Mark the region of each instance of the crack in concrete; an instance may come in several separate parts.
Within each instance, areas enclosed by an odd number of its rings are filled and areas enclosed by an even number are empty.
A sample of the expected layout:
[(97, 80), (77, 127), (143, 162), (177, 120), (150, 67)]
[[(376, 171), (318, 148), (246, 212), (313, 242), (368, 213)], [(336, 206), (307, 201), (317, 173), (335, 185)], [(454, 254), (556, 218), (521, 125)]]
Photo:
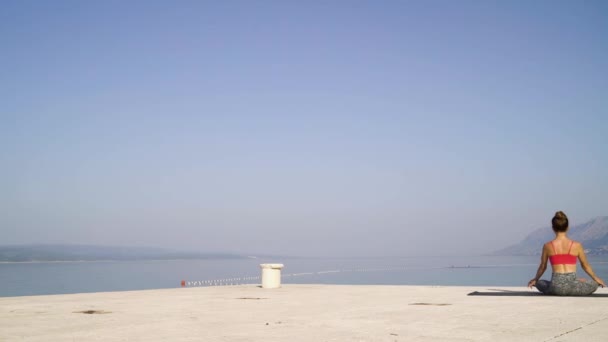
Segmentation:
[(605, 317), (592, 322), (582, 325), (581, 326), (576, 328), (562, 333), (544, 341), (545, 342), (553, 340), (563, 336), (584, 328), (585, 327), (592, 325), (604, 320), (608, 319), (608, 317)]

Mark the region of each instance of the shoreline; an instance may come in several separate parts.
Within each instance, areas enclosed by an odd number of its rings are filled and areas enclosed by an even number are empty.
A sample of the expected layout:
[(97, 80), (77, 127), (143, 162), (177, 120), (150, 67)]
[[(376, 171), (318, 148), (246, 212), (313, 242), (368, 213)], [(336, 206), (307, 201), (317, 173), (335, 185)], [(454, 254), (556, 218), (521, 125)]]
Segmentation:
[(124, 260), (116, 259), (110, 259), (88, 260), (52, 260), (48, 261), (42, 260), (16, 261), (0, 261), (0, 264), (25, 264), (64, 263), (90, 263), (113, 262), (134, 262), (157, 261), (201, 261), (205, 260), (209, 261), (218, 260), (251, 260), (251, 258), (177, 258), (173, 259), (122, 259)]

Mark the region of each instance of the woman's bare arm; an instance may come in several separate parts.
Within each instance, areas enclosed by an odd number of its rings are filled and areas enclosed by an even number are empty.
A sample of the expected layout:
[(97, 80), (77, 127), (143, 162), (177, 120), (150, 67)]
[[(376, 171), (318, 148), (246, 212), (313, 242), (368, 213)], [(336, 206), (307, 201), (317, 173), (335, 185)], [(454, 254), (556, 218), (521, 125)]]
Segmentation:
[(601, 278), (597, 277), (594, 273), (590, 264), (588, 263), (582, 244), (578, 243), (578, 247), (580, 248), (579, 253), (578, 255), (581, 266), (586, 273), (596, 282), (601, 286), (604, 287), (606, 286)]
[(543, 245), (543, 247), (541, 255), (541, 261), (539, 266), (535, 277), (529, 281), (528, 286), (531, 287), (535, 285), (536, 283), (544, 273), (546, 271), (548, 258), (547, 245)]

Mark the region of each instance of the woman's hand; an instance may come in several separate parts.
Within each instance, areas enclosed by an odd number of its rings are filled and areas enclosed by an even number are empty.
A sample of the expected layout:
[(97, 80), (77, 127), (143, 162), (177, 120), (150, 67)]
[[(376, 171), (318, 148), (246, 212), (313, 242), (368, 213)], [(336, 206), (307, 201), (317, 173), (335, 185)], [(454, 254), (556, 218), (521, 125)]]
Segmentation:
[(531, 288), (536, 285), (537, 281), (537, 279), (533, 279), (529, 281), (528, 286), (529, 287)]
[(597, 278), (595, 279), (596, 283), (602, 287), (606, 287), (605, 283), (604, 282), (601, 278)]

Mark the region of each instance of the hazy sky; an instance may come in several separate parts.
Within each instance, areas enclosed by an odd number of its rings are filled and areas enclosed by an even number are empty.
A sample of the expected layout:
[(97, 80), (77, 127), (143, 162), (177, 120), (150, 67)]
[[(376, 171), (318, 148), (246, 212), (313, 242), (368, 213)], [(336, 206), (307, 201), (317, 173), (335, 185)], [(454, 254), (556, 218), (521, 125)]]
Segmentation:
[(324, 256), (417, 255), (486, 252), (515, 242), (537, 227), (547, 226), (555, 210), (564, 210), (575, 225), (608, 212), (608, 1), (31, 1), (1, 1), (0, 10), (0, 244), (43, 243), (75, 243), (172, 247), (198, 250)]

